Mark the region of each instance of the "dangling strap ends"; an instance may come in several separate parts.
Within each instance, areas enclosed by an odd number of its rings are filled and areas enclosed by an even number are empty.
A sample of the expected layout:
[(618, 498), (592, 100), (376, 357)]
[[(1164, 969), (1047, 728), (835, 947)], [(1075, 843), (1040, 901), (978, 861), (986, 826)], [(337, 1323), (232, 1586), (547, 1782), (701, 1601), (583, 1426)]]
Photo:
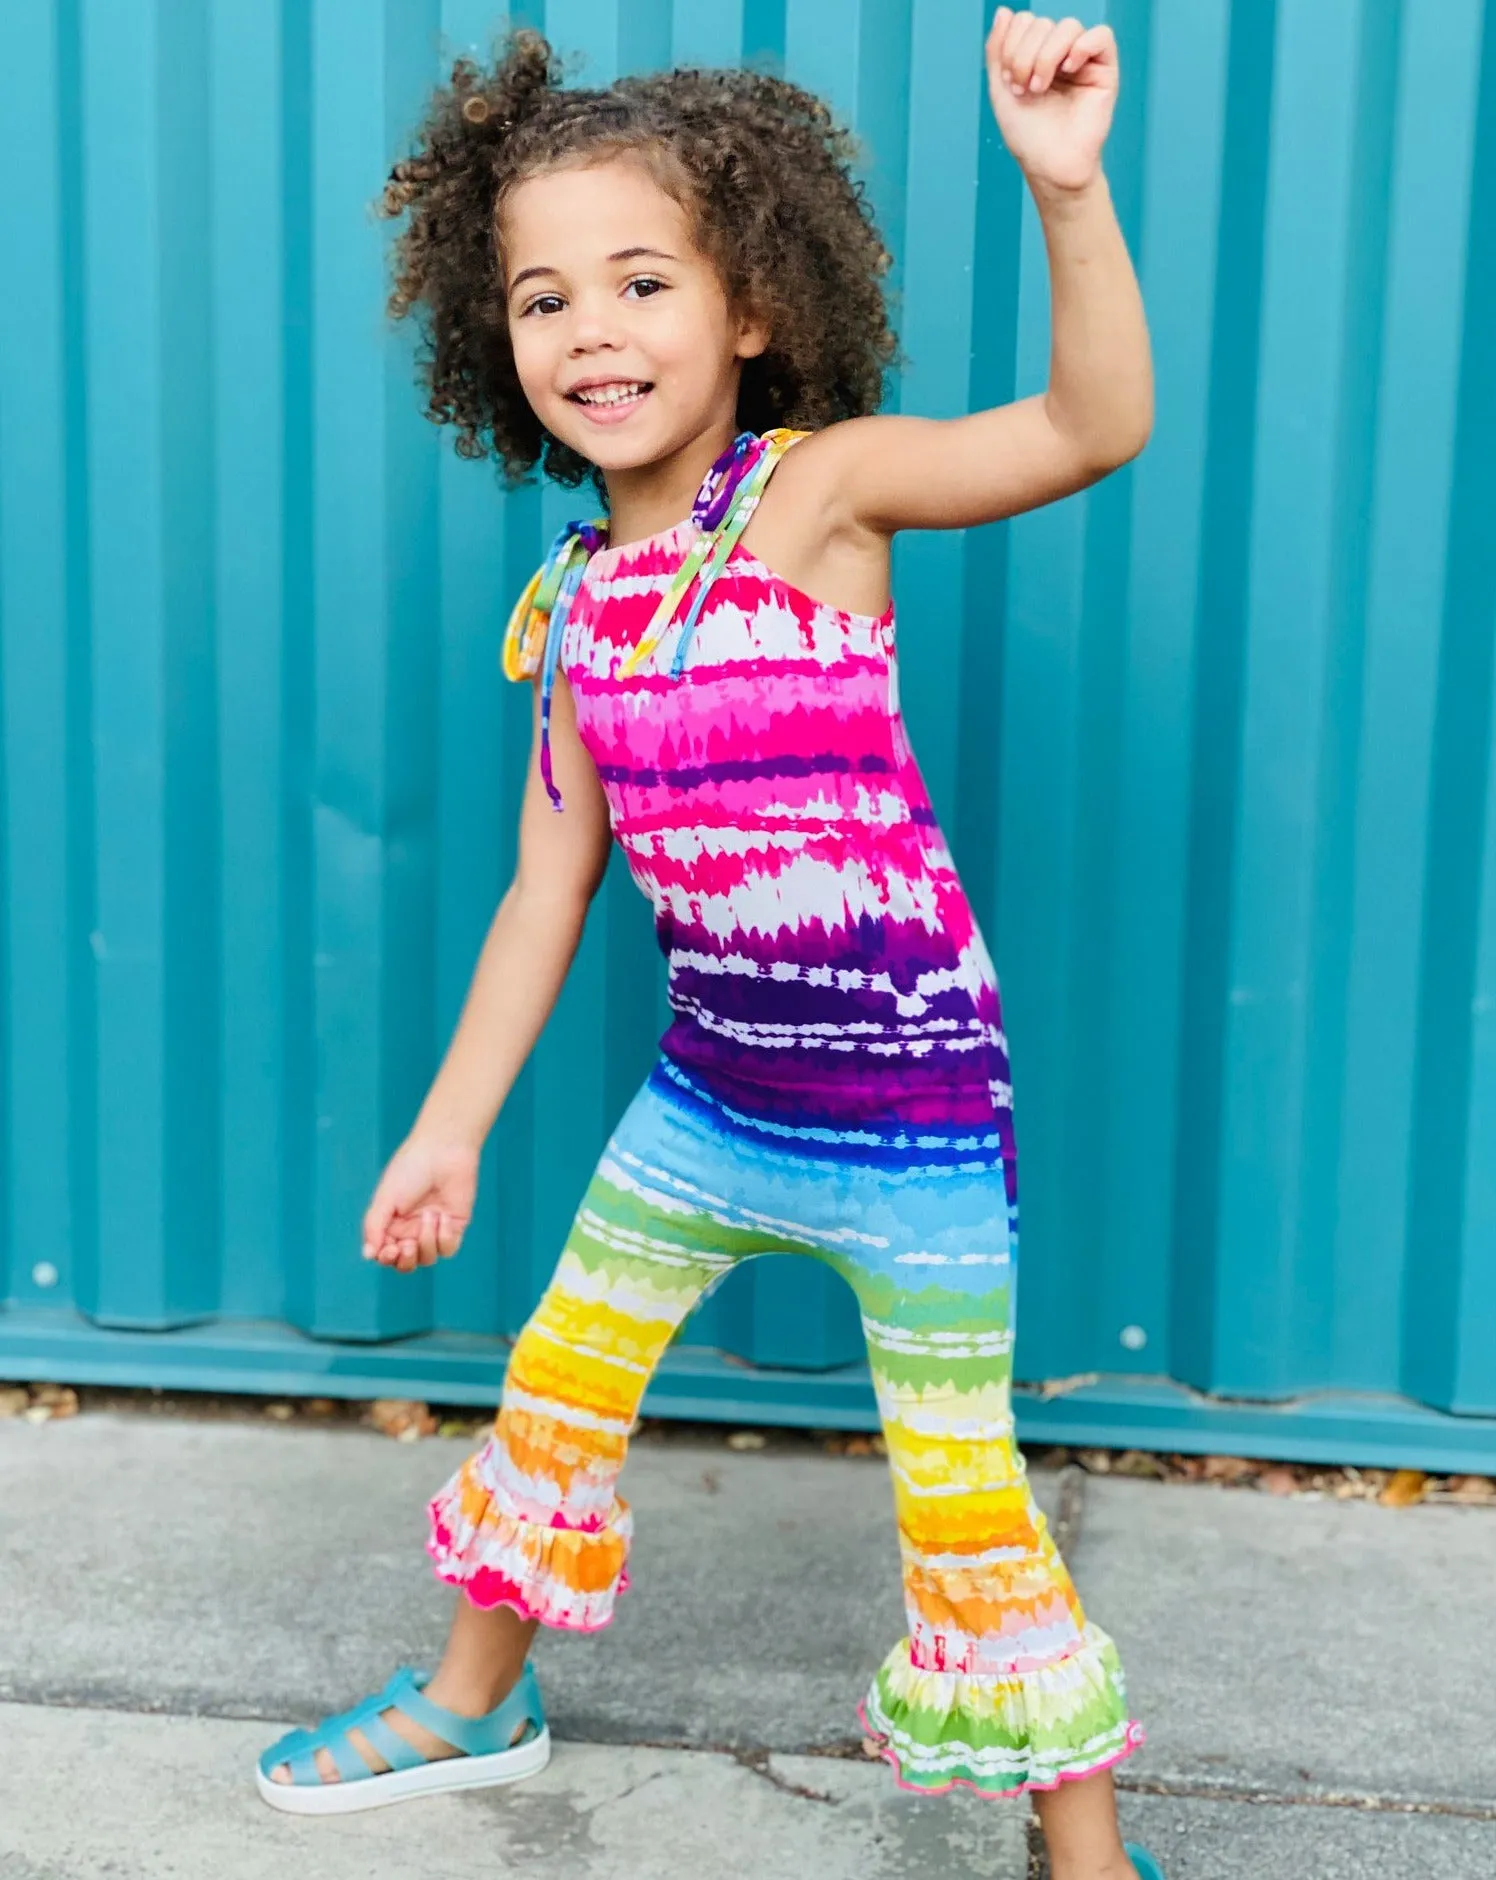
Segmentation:
[(525, 587), (509, 618), (503, 643), (502, 662), (505, 677), (515, 681), (541, 677), (541, 730), (540, 769), (552, 807), (560, 811), (564, 803), (554, 782), (550, 738), (551, 703), (565, 625), (588, 559), (605, 537), (606, 522), (573, 521), (557, 534), (540, 568)]

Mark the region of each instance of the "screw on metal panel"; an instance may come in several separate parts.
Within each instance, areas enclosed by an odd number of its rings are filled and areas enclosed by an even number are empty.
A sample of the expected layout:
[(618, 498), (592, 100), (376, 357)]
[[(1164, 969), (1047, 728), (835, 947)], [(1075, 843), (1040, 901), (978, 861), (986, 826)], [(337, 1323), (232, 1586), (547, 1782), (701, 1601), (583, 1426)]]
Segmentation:
[(1133, 1324), (1124, 1327), (1120, 1334), (1120, 1341), (1124, 1348), (1130, 1351), (1139, 1351), (1145, 1348), (1148, 1341), (1147, 1332), (1140, 1326)]
[(59, 1274), (57, 1267), (51, 1262), (39, 1262), (33, 1267), (31, 1275), (33, 1282), (38, 1288), (48, 1289), (58, 1284)]

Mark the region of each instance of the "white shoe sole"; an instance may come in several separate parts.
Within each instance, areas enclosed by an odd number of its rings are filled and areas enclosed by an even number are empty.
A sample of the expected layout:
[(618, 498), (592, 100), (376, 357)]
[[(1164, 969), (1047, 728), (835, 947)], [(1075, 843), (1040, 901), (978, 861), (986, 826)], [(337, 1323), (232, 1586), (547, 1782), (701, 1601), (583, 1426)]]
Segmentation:
[(460, 1756), (435, 1760), (410, 1769), (344, 1781), (304, 1784), (275, 1782), (256, 1767), (256, 1784), (263, 1801), (280, 1811), (300, 1815), (326, 1815), (356, 1812), (419, 1796), (506, 1784), (540, 1773), (551, 1758), (551, 1741), (548, 1727), (533, 1739), (516, 1747), (484, 1756)]

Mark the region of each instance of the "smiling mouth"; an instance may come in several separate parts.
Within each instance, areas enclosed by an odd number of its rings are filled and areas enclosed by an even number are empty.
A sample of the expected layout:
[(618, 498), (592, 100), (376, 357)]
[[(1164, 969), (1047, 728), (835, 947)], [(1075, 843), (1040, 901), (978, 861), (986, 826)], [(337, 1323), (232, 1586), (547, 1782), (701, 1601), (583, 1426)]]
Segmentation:
[(613, 381), (578, 388), (566, 394), (567, 399), (595, 416), (621, 416), (638, 407), (652, 388), (652, 382), (640, 381)]

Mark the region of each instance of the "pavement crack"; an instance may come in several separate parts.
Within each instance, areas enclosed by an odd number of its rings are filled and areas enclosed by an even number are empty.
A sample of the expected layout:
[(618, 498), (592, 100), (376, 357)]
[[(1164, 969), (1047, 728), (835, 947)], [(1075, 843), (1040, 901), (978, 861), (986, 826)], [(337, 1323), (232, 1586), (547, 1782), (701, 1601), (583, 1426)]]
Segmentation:
[(1464, 1798), (1430, 1799), (1352, 1791), (1306, 1789), (1301, 1791), (1271, 1790), (1238, 1784), (1174, 1778), (1146, 1778), (1118, 1775), (1116, 1781), (1117, 1790), (1140, 1795), (1269, 1806), (1341, 1809), (1365, 1812), (1439, 1817), (1496, 1823), (1496, 1804)]
[(836, 1797), (790, 1780), (772, 1766), (771, 1759), (773, 1752), (766, 1748), (733, 1750), (729, 1752), (740, 1767), (761, 1778), (780, 1791), (793, 1796), (835, 1807), (837, 1803)]
[(664, 1769), (654, 1769), (617, 1792), (601, 1798), (581, 1811), (590, 1815), (607, 1808), (611, 1808), (635, 1795), (667, 1773)]

